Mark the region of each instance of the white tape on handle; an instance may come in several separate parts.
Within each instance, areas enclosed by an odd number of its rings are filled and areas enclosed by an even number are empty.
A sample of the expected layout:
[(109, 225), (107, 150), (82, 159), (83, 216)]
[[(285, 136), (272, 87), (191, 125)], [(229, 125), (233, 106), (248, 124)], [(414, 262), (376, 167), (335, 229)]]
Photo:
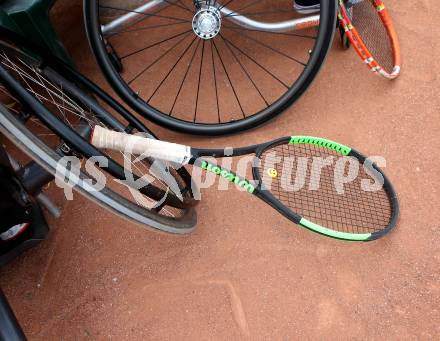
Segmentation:
[(99, 149), (107, 149), (139, 155), (145, 155), (149, 157), (166, 161), (175, 162), (179, 164), (187, 164), (191, 157), (191, 148), (187, 146), (151, 139), (140, 136), (132, 135), (127, 134), (106, 129), (100, 126), (95, 126), (91, 141), (92, 144)]

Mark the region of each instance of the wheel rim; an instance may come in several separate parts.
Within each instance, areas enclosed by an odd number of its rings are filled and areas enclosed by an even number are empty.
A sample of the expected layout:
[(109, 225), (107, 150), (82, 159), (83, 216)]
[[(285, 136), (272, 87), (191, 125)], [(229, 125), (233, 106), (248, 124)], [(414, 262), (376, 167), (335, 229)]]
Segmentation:
[[(235, 16), (252, 16), (273, 22), (301, 18), (290, 8), (286, 10), (288, 2), (280, 1), (272, 11), (258, 12), (260, 1), (240, 2), (234, 8), (234, 1), (216, 2), (216, 11), (223, 11), (217, 26), (214, 14), (210, 13), (206, 31), (201, 30), (201, 15), (212, 11), (212, 3), (193, 11), (189, 9), (193, 1), (179, 1), (171, 3), (167, 0), (167, 5), (158, 12), (146, 14), (142, 20), (127, 28), (108, 33), (105, 40), (117, 53), (125, 69), (120, 75), (109, 62), (101, 65), (109, 80), (123, 98), (137, 110), (160, 123), (183, 131), (200, 133), (204, 131), (191, 131), (191, 127), (197, 126), (207, 133), (226, 132), (232, 128), (236, 130), (252, 127), (278, 114), (302, 94), (316, 74), (326, 54), (333, 31), (329, 23), (334, 21), (328, 1), (322, 11), (321, 26), (294, 33), (288, 32), (274, 32), (244, 28), (229, 19)], [(108, 6), (101, 0), (95, 9), (101, 13), (101, 24), (105, 21), (104, 14), (109, 13), (114, 16), (131, 10)], [(151, 32), (161, 30), (163, 38), (145, 43), (143, 32)], [(145, 45), (137, 49), (129, 36), (138, 36), (137, 42)], [(99, 47), (91, 41), (99, 60)], [(89, 26), (89, 36), (93, 34), (93, 27)], [(225, 15), (225, 7), (229, 12)], [(154, 39), (153, 33), (149, 38)]]

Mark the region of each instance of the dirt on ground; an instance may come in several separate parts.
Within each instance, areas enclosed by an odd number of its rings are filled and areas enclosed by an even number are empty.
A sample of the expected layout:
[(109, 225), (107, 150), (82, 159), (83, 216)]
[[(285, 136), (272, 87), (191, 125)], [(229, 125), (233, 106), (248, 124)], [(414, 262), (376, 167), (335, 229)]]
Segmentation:
[[(0, 283), (30, 340), (259, 340), (412, 339), (424, 340), (440, 338), (440, 282), (439, 169), (440, 100), (438, 94), (440, 65), (437, 57), (440, 53), (439, 6), (435, 0), (413, 1), (387, 0), (400, 37), (404, 64), (401, 77), (393, 83), (373, 76), (353, 51), (342, 51), (336, 39), (328, 59), (317, 80), (300, 100), (277, 119), (255, 130), (221, 138), (202, 138), (179, 134), (151, 125), (162, 139), (199, 146), (219, 147), (258, 143), (282, 136), (294, 134), (322, 136), (352, 146), (369, 155), (383, 155), (387, 161), (386, 172), (398, 191), (401, 207), (401, 218), (395, 231), (385, 238), (366, 244), (345, 243), (316, 235), (291, 223), (262, 202), (234, 189), (219, 191), (214, 187), (203, 191), (203, 199), (198, 208), (199, 226), (193, 234), (183, 237), (153, 233), (119, 219), (76, 194), (74, 201), (66, 201), (60, 191), (52, 186), (48, 191), (63, 211), (61, 219), (49, 219), (52, 229), (49, 239), (0, 270)], [(108, 89), (89, 49), (84, 35), (81, 2), (62, 1), (56, 13), (63, 39), (83, 72)]]

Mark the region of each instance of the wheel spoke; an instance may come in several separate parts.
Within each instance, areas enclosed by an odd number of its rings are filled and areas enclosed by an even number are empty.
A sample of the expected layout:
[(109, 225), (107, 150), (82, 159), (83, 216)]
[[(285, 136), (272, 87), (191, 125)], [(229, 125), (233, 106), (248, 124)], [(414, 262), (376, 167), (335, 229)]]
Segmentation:
[(226, 18), (234, 14), (235, 13), (237, 13), (249, 8), (250, 7), (257, 4), (261, 2), (263, 0), (256, 0), (256, 1), (249, 3), (251, 4), (246, 5), (241, 8), (237, 10), (232, 12), (222, 18)]
[[(25, 85), (25, 88), (31, 93), (42, 103), (49, 103), (54, 105), (57, 109), (61, 118), (71, 127), (73, 128), (79, 124), (72, 124), (68, 117), (68, 113), (77, 117), (82, 121), (86, 121), (91, 126), (96, 122), (91, 119), (92, 115), (86, 115), (86, 111), (77, 104), (74, 100), (67, 96), (64, 90), (56, 86), (33, 68), (28, 65), (19, 59), (20, 65), (29, 70), (31, 74), (25, 70), (16, 63), (12, 61), (4, 54), (5, 61), (0, 62), (6, 67), (17, 74)], [(45, 90), (46, 97), (42, 94), (40, 89), (36, 91), (31, 83), (35, 86), (40, 87)], [(40, 123), (40, 127), (48, 128)], [(44, 135), (54, 135), (53, 133)], [(5, 62), (7, 59), (8, 63)]]
[(142, 52), (151, 48), (162, 44), (173, 39), (189, 33), (190, 32), (192, 32), (192, 29), (190, 29), (172, 36), (163, 40), (160, 41), (147, 46), (132, 52), (128, 54), (121, 57), (119, 58), (122, 60), (129, 57), (141, 52)]
[(295, 62), (305, 67), (308, 65), (304, 63), (295, 58), (292, 57), (283, 52), (268, 45), (246, 34), (241, 32), (236, 32), (240, 35), (266, 48)]
[(199, 40), (197, 44), (193, 54), (187, 68), (183, 78), (180, 84), (179, 89), (174, 100), (172, 107), (170, 111), (170, 116), (172, 116), (172, 114), (179, 96), (190, 69), (192, 65), (194, 59), (199, 46), (201, 42), (201, 40)]
[(218, 118), (218, 122), (221, 123), (220, 112), (219, 102), (218, 93), (217, 79), (216, 75), (215, 64), (214, 55), (212, 39), (211, 41), (210, 39), (211, 56), (212, 60), (212, 65), (214, 78), (215, 92), (216, 98), (216, 102)]
[(213, 43), (213, 44), (220, 61), (224, 71), (225, 71), (225, 73), (233, 91), (234, 95), (241, 110), (244, 118), (246, 117), (240, 101), (238, 97), (234, 86), (230, 78), (220, 54), (215, 42), (214, 40)]
[(224, 43), (225, 44), (237, 63), (239, 64), (242, 70), (245, 74), (254, 87), (257, 91), (267, 106), (269, 106), (269, 104), (268, 102), (263, 95), (261, 91), (256, 84), (250, 75), (246, 68), (239, 59), (236, 54), (232, 49), (226, 42), (222, 35), (220, 33), (220, 37), (223, 39)]
[(240, 48), (231, 41), (225, 37), (223, 35), (223, 38), (226, 42), (232, 46), (240, 52), (257, 65), (268, 74), (276, 80), (286, 88), (288, 89), (290, 87), (280, 79), (266, 68), (257, 61), (254, 58), (250, 56)]
[(182, 53), (178, 59), (168, 72), (166, 76), (165, 77), (156, 88), (153, 93), (147, 101), (148, 104), (154, 96), (163, 84), (165, 82), (182, 59), (190, 48), (196, 39), (198, 37), (194, 37), (193, 39), (188, 45)]
[(185, 39), (186, 39), (187, 35), (186, 34), (183, 38), (178, 41), (162, 54), (140, 72), (132, 79), (127, 83), (130, 84), (132, 83), (148, 70), (160, 60), (171, 51)]
[[(26, 89), (32, 93), (40, 102), (45, 101), (54, 104), (63, 116), (64, 116), (66, 110), (72, 114), (73, 114), (90, 122), (92, 121), (84, 115), (79, 115), (78, 111), (82, 114), (84, 114), (84, 110), (75, 103), (73, 99), (66, 97), (64, 92), (43, 77), (40, 76), (39, 73), (25, 63), (21, 62), (21, 64), (30, 70), (36, 77), (36, 78), (32, 76), (11, 60), (5, 54), (4, 57), (9, 63), (2, 62), (3, 65), (12, 70), (19, 76), (26, 85)], [(29, 82), (30, 82), (45, 89), (45, 92), (49, 95), (50, 99), (36, 92)], [(61, 99), (64, 104), (68, 104), (71, 108), (69, 108), (65, 105), (61, 105), (60, 103), (55, 101), (55, 98)], [(46, 84), (47, 84), (51, 87), (49, 88)]]
[(193, 13), (189, 7), (184, 4), (182, 0), (177, 0), (178, 4), (179, 3), (187, 9)]
[(197, 111), (198, 107), (198, 102), (200, 89), (201, 77), (202, 70), (204, 57), (204, 52), (206, 40), (203, 40), (201, 58), (199, 71), (198, 80), (198, 85), (197, 90), (196, 101), (194, 117), (193, 122), (196, 122)]
[(191, 13), (192, 15), (193, 11), (192, 11), (185, 6), (178, 5), (176, 2), (181, 2), (179, 1), (173, 2), (175, 3), (168, 1), (170, 0), (162, 0), (172, 6), (174, 6), (182, 9)]

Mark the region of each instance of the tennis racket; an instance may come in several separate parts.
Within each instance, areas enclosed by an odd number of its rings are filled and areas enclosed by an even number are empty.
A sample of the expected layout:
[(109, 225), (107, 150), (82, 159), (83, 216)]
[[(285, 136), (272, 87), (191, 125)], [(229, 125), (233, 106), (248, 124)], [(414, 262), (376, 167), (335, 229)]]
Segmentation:
[[(200, 167), (206, 171), (227, 179), (250, 194), (257, 196), (293, 222), (313, 231), (332, 238), (351, 241), (370, 241), (382, 237), (395, 227), (400, 212), (396, 194), (391, 184), (382, 171), (371, 161), (355, 150), (327, 139), (303, 136), (286, 137), (262, 144), (242, 148), (212, 149), (197, 149), (182, 145), (149, 139), (144, 137), (120, 133), (96, 126), (92, 136), (91, 143), (98, 148), (129, 152), (180, 164), (190, 164)], [(218, 158), (248, 155), (254, 153), (256, 157), (252, 167), (253, 182), (243, 178), (232, 172), (206, 160), (206, 156)]]
[(396, 31), (390, 16), (382, 0), (339, 0), (339, 9), (338, 16), (343, 29), (351, 44), (364, 62), (372, 71), (388, 79), (394, 79), (399, 76), (401, 69), (401, 64), (400, 47)]

